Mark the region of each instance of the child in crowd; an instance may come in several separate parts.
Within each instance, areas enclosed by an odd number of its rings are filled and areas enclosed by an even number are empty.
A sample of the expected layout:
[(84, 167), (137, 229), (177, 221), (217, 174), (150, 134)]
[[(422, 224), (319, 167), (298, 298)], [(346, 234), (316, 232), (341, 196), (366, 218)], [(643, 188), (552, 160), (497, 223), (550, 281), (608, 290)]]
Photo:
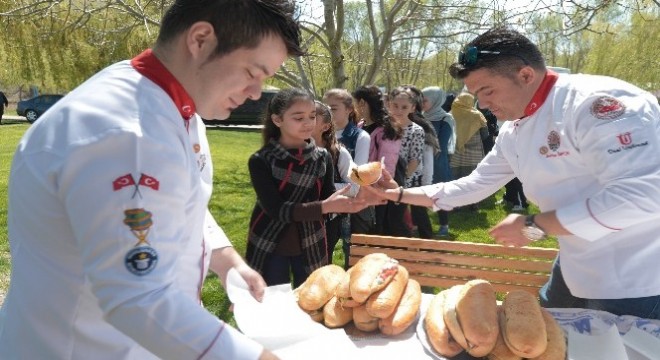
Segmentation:
[(281, 91), (272, 98), (265, 115), (263, 133), (263, 147), (250, 157), (248, 165), (252, 183), (256, 193), (257, 200), (251, 217), (246, 256), (249, 265), (260, 272), (268, 286), (289, 283), (292, 273), (294, 287), (300, 286), (314, 270), (328, 263), (327, 241), (325, 231), (325, 214), (353, 212), (361, 210), (365, 207), (364, 202), (343, 195), (351, 188), (345, 188), (335, 192), (334, 179), (334, 166), (331, 156), (325, 148), (318, 147), (311, 138), (316, 126), (316, 106), (311, 96), (302, 90), (293, 88)]
[[(368, 162), (370, 142), (371, 140), (369, 133), (357, 126), (357, 114), (354, 107), (352, 95), (346, 89), (330, 89), (324, 95), (323, 100), (330, 108), (336, 133), (336, 138), (348, 151), (356, 165), (361, 165)], [(363, 234), (373, 233), (375, 218), (374, 207), (371, 206), (359, 212), (352, 214), (344, 219), (344, 227), (348, 227), (348, 232), (342, 238), (344, 242), (343, 247), (346, 256), (350, 247), (350, 237), (352, 233)]]
[(332, 114), (332, 119), (336, 133), (336, 137), (344, 146), (348, 150), (354, 161), (358, 165), (365, 164), (368, 160), (370, 137), (368, 133), (357, 126), (357, 115), (354, 108), (352, 95), (346, 89), (330, 89), (324, 95), (323, 102), (329, 106)]
[[(332, 121), (335, 126), (337, 139), (349, 152), (355, 164), (360, 165), (367, 163), (369, 160), (369, 146), (371, 143), (371, 138), (366, 131), (357, 126), (357, 113), (353, 104), (353, 96), (345, 89), (330, 89), (323, 96), (323, 102), (329, 105), (332, 113)], [(346, 237), (342, 237), (344, 242), (342, 247), (346, 256), (344, 266), (348, 269), (348, 256), (350, 248), (351, 234), (371, 234), (374, 230), (376, 217), (373, 205), (363, 210), (349, 215), (345, 221), (348, 222), (349, 232)]]
[[(330, 108), (322, 102), (316, 101), (316, 127), (313, 133), (313, 138), (317, 146), (325, 148), (330, 154), (333, 162), (334, 170), (334, 181), (336, 189), (341, 189), (351, 184), (348, 174), (350, 169), (355, 166), (348, 150), (337, 141), (335, 133), (334, 123)], [(344, 240), (342, 248), (344, 255), (345, 267), (348, 267), (348, 260), (350, 248), (350, 226), (348, 214), (330, 214), (326, 223), (326, 229), (328, 256), (329, 256), (328, 263), (332, 263), (332, 256), (336, 245), (340, 238)], [(354, 197), (357, 193), (359, 186), (353, 185), (347, 195)]]
[[(412, 179), (412, 186), (416, 186), (429, 185), (433, 183), (433, 174), (434, 158), (440, 149), (437, 135), (430, 121), (426, 119), (423, 113), (423, 108), (424, 96), (421, 90), (411, 85), (405, 87), (413, 96), (414, 106), (414, 110), (409, 116), (410, 120), (421, 127), (424, 132), (424, 147), (421, 165), (421, 174)], [(411, 205), (410, 210), (413, 224), (417, 227), (418, 234), (420, 238), (430, 239), (433, 238), (433, 231), (427, 208), (422, 206), (417, 206)]]
[[(390, 119), (387, 114), (383, 100), (383, 94), (377, 86), (371, 85), (360, 86), (352, 95), (359, 115), (363, 118), (364, 129), (371, 134), (371, 139), (369, 155), (369, 161), (379, 161), (383, 160), (384, 166), (398, 183), (403, 184), (405, 180), (405, 165), (398, 166), (399, 153), (403, 131), (400, 125)], [(406, 205), (389, 202), (375, 207), (375, 224), (374, 233), (383, 235), (410, 236), (410, 230), (402, 219)]]
[[(352, 93), (353, 101), (357, 116), (358, 126), (365, 130), (368, 134), (372, 134), (374, 130), (382, 125), (388, 115), (384, 103), (384, 97), (379, 87), (372, 85), (362, 85)], [(373, 145), (370, 145), (370, 152)]]

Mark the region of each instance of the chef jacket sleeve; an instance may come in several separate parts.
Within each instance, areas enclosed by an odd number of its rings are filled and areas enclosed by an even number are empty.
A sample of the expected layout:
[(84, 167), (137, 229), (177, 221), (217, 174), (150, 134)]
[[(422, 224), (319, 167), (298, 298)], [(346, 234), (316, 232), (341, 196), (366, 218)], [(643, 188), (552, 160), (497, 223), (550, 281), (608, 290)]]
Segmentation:
[(585, 164), (597, 179), (600, 189), (588, 198), (558, 209), (556, 213), (561, 224), (572, 233), (584, 239), (597, 240), (611, 233), (648, 221), (657, 221), (657, 215), (660, 211), (660, 146), (660, 111), (656, 100), (648, 93), (621, 90), (617, 92), (595, 94), (585, 99), (575, 112), (573, 141), (577, 143)]
[(208, 209), (207, 209), (204, 222), (204, 236), (205, 240), (209, 242), (211, 250), (219, 249), (225, 247), (232, 246), (232, 244), (226, 235), (223, 229), (219, 226), (214, 218)]

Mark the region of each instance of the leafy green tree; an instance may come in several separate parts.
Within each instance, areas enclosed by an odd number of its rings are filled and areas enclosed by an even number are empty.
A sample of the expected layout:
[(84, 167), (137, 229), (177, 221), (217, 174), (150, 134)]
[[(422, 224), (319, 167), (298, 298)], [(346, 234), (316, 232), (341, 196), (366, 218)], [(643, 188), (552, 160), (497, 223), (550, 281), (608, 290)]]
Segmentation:
[[(568, 67), (575, 71), (599, 72), (617, 76), (649, 89), (657, 88), (658, 11), (660, 4), (657, 0), (602, 0), (529, 2), (525, 5), (512, 0), (374, 0), (356, 1), (334, 0), (296, 0), (302, 12), (307, 7), (320, 5), (322, 14), (316, 19), (303, 20), (305, 45), (311, 56), (289, 60), (270, 83), (277, 86), (300, 86), (317, 95), (331, 87), (354, 88), (362, 84), (373, 83), (390, 87), (403, 83), (414, 83), (419, 86), (434, 85), (455, 89), (461, 86), (446, 75), (446, 68), (455, 58), (460, 46), (476, 35), (493, 26), (504, 24), (524, 30), (541, 46), (551, 65)], [(162, 14), (173, 0), (165, 0), (145, 2), (68, 0), (8, 0), (0, 3), (0, 28), (3, 32), (0, 47), (3, 65), (0, 69), (0, 86), (19, 86), (36, 85), (43, 89), (63, 91), (71, 89), (95, 72), (116, 61), (132, 57), (153, 43)]]

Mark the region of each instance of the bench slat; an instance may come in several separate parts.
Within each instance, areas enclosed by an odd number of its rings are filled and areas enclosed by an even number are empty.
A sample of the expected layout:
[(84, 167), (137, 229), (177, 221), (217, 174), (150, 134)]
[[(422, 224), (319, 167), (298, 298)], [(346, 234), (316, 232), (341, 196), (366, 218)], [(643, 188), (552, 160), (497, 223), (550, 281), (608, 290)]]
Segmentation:
[(548, 274), (541, 274), (519, 273), (495, 271), (482, 269), (448, 266), (431, 266), (421, 263), (415, 263), (401, 262), (401, 265), (408, 269), (409, 273), (424, 274), (430, 276), (444, 276), (461, 278), (466, 280), (481, 279), (486, 279), (492, 282), (517, 284), (535, 286), (539, 287), (547, 282)]
[[(425, 286), (445, 288), (449, 288), (455, 285), (463, 285), (467, 281), (460, 279), (436, 278), (417, 275), (411, 275), (411, 279), (412, 278), (418, 281), (420, 285)], [(534, 287), (506, 284), (491, 283), (495, 291), (501, 293), (506, 293), (513, 290), (522, 290), (527, 291), (537, 297), (539, 296), (539, 287)]]
[(374, 247), (355, 246), (351, 248), (351, 255), (360, 257), (375, 252), (382, 252), (393, 258), (400, 260), (422, 261), (429, 262), (436, 264), (448, 264), (474, 266), (478, 266), (499, 269), (506, 269), (536, 272), (547, 272), (552, 263), (547, 261), (517, 259), (488, 257), (472, 255), (459, 254), (435, 252), (417, 251), (412, 252), (408, 250)]
[(507, 247), (495, 244), (470, 243), (453, 241), (395, 237), (358, 234), (353, 234), (351, 238), (351, 243), (357, 245), (368, 245), (385, 246), (422, 249), (444, 251), (472, 252), (499, 255), (537, 257), (553, 260), (557, 253), (557, 249), (525, 247), (521, 248)]
[(552, 268), (553, 261), (558, 253), (558, 249), (534, 248), (527, 247), (514, 248), (493, 244), (483, 244), (452, 241), (353, 234), (351, 241), (351, 254), (348, 264), (353, 265), (365, 255), (376, 252), (384, 253), (397, 260), (408, 269), (411, 277), (419, 281), (421, 285), (446, 288), (478, 278), (490, 281), (497, 292), (507, 292), (515, 289), (524, 290), (538, 296), (538, 289), (546, 283)]

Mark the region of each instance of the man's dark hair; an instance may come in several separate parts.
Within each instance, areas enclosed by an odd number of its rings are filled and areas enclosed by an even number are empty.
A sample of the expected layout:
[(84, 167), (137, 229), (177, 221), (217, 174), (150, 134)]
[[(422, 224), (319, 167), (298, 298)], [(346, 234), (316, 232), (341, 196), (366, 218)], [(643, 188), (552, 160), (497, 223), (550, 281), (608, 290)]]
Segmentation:
[[(526, 65), (538, 70), (545, 70), (545, 61), (538, 47), (527, 38), (518, 32), (506, 27), (496, 27), (480, 35), (464, 46), (459, 57), (459, 61), (450, 66), (449, 73), (454, 78), (460, 80), (468, 76), (472, 71), (483, 68), (487, 68), (500, 75), (511, 76)], [(473, 56), (470, 60), (466, 53), (471, 52)]]
[(209, 22), (213, 26), (218, 42), (214, 56), (219, 57), (227, 54), (239, 48), (255, 49), (264, 37), (271, 35), (280, 36), (286, 44), (288, 55), (293, 56), (299, 56), (305, 54), (300, 45), (300, 30), (298, 21), (294, 17), (295, 4), (290, 0), (176, 0), (167, 11), (162, 19), (157, 43), (162, 44), (166, 43), (189, 28), (195, 23), (201, 21)]

